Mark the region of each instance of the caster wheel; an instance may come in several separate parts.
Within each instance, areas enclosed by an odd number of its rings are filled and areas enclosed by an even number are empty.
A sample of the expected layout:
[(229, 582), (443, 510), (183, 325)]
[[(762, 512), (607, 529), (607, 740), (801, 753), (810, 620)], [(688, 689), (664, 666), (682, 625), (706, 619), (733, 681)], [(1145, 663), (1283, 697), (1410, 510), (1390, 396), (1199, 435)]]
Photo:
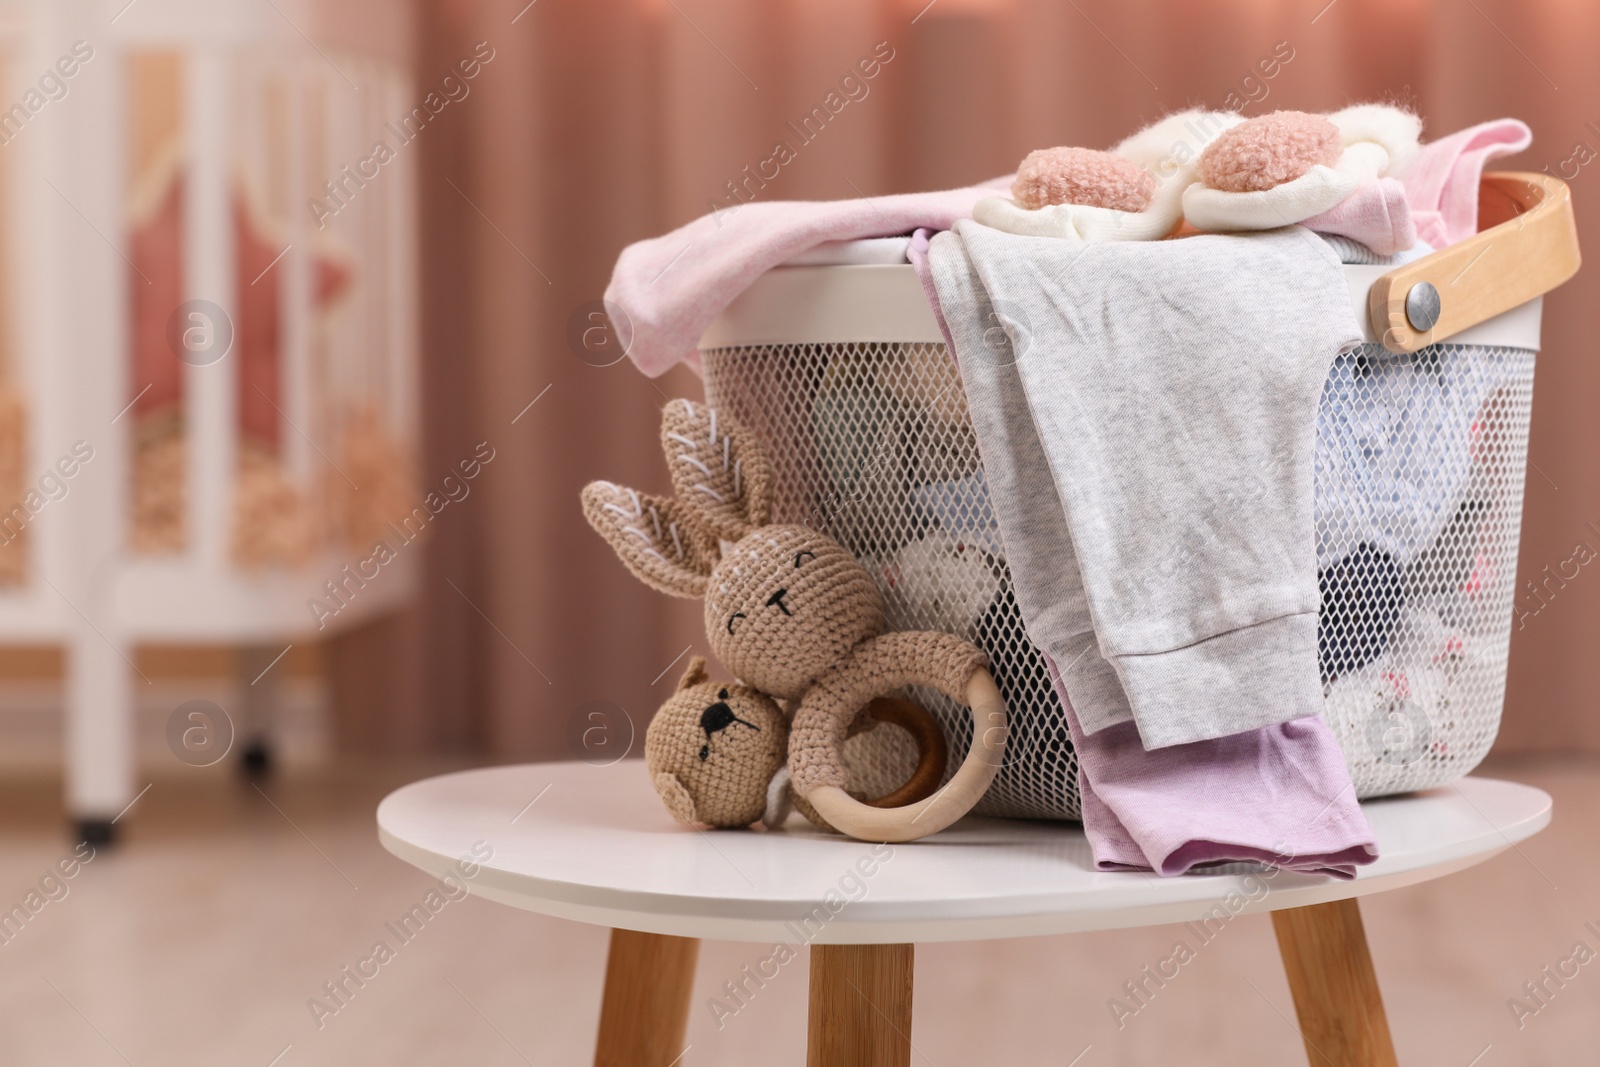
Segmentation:
[(264, 777), (272, 773), (274, 761), (271, 748), (266, 742), (256, 741), (246, 746), (241, 753), (240, 766), (244, 774), (252, 778)]
[(75, 821), (75, 838), (77, 842), (84, 843), (96, 848), (107, 848), (115, 845), (118, 837), (118, 829), (111, 820), (100, 818), (82, 818)]

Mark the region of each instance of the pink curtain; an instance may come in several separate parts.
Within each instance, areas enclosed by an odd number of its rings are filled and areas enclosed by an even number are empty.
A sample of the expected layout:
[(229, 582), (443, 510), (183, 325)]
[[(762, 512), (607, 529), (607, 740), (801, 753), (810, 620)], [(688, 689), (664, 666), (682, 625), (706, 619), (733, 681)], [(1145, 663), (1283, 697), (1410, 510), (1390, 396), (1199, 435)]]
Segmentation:
[[(600, 296), (618, 249), (726, 202), (727, 189), (881, 41), (894, 51), (864, 98), (854, 101), (760, 193), (763, 198), (835, 198), (956, 185), (1008, 171), (1028, 149), (1053, 144), (1105, 145), (1166, 111), (1191, 105), (1324, 110), (1376, 98), (1416, 106), (1434, 135), (1508, 113), (1532, 124), (1536, 147), (1513, 165), (1569, 173), (1584, 237), (1594, 248), (1600, 165), (1573, 168), (1577, 144), (1600, 151), (1600, 69), (1591, 56), (1600, 10), (1574, 2), (1382, 0), (905, 0), (586, 0), (420, 0), (419, 93), (485, 40), (497, 56), (423, 143), (427, 437), (425, 472), (442, 472), (486, 440), (498, 454), (466, 503), (442, 517), (421, 602), (402, 617), (339, 641), (333, 660), (344, 743), (361, 749), (485, 748), (498, 758), (566, 758), (604, 700), (642, 729), (699, 637), (698, 604), (658, 596), (628, 577), (581, 521), (578, 488), (595, 476), (665, 489), (655, 442), (656, 410), (666, 397), (698, 394), (698, 382), (683, 371), (649, 382), (623, 364), (598, 368), (575, 355), (568, 330)], [(1595, 409), (1600, 370), (1589, 355), (1600, 316), (1600, 285), (1587, 273), (1547, 302), (1523, 540), (1522, 574), (1568, 559), (1579, 539), (1599, 548), (1600, 435)], [(1600, 718), (1585, 713), (1600, 684), (1600, 578), (1584, 570), (1515, 636), (1503, 747), (1600, 747)], [(627, 725), (614, 710), (606, 720), (621, 741)]]

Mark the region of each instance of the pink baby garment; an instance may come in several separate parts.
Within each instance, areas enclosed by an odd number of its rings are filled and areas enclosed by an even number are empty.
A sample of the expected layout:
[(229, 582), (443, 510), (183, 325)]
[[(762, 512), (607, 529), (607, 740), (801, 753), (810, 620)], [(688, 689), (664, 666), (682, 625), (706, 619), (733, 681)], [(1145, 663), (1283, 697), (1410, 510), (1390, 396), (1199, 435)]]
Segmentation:
[(937, 325), (946, 342), (948, 352), (953, 360), (955, 350), (950, 338), (950, 332), (941, 310), (928, 261), (928, 255), (933, 231), (927, 228), (919, 228), (913, 232), (907, 251), (907, 259), (914, 268)]
[(801, 253), (826, 242), (906, 234), (919, 228), (947, 229), (958, 219), (969, 218), (976, 201), (1010, 188), (1010, 174), (970, 188), (839, 201), (787, 201), (753, 202), (703, 216), (670, 233), (627, 246), (619, 258), (604, 297), (607, 310), (630, 358), (645, 375), (657, 377), (682, 361), (699, 371), (697, 341), (711, 322), (762, 273)]
[(1419, 239), (1435, 250), (1476, 233), (1479, 184), (1487, 162), (1523, 150), (1532, 142), (1527, 125), (1511, 118), (1482, 123), (1422, 146), (1419, 154), (1401, 179), (1390, 177), (1364, 180), (1355, 192), (1334, 207), (1301, 223), (1315, 232), (1349, 237), (1383, 256), (1412, 249)]
[(1526, 124), (1514, 119), (1500, 119), (1479, 124), (1422, 146), (1419, 156), (1402, 177), (1419, 238), (1437, 250), (1477, 233), (1479, 185), (1486, 165), (1493, 159), (1525, 150), (1531, 142), (1531, 132)]
[(1347, 237), (1358, 242), (1379, 255), (1389, 255), (1408, 250), (1416, 244), (1417, 234), (1405, 187), (1400, 180), (1390, 177), (1365, 179), (1351, 195), (1330, 209), (1303, 221), (1302, 225), (1318, 233)]

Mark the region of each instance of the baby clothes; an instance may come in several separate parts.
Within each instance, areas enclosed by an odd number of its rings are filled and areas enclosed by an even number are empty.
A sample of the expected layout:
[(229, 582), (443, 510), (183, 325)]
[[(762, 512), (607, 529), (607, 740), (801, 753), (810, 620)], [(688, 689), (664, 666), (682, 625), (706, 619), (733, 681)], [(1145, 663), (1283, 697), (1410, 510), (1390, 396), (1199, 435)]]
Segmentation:
[[(1484, 167), (1491, 159), (1525, 149), (1532, 140), (1527, 126), (1510, 119), (1484, 123), (1420, 147), (1402, 178), (1388, 177), (1363, 179), (1347, 197), (1328, 210), (1303, 221), (1305, 226), (1326, 236), (1335, 235), (1353, 239), (1380, 256), (1416, 248), (1439, 248), (1477, 233), (1478, 189)], [(1345, 262), (1386, 262), (1380, 259)]]
[(1403, 251), (1392, 253), (1380, 253), (1371, 247), (1347, 236), (1330, 233), (1319, 234), (1337, 254), (1342, 264), (1375, 265), (1401, 265), (1422, 257), (1434, 251), (1426, 244), (1418, 241)]
[[(1003, 536), (1007, 564), (1012, 578), (1011, 592), (1033, 644), (1064, 666), (1089, 733), (1132, 718), (1132, 710), (1114, 669), (1097, 646), (1089, 604), (1057, 493), (1012, 353), (1010, 330), (1004, 330), (989, 297), (958, 247), (947, 256), (934, 255), (932, 263), (940, 306), (961, 310), (945, 320), (960, 333), (950, 339), (950, 350), (957, 355), (971, 419), (983, 459), (983, 473), (990, 492), (986, 496)], [(933, 245), (960, 240), (955, 234), (939, 234)]]
[(711, 322), (764, 271), (824, 242), (906, 234), (919, 227), (948, 228), (956, 219), (969, 217), (974, 203), (1009, 186), (1010, 176), (964, 189), (829, 202), (781, 201), (747, 203), (701, 217), (665, 235), (628, 246), (619, 257), (603, 300), (628, 357), (649, 377), (659, 376), (681, 361), (699, 371), (698, 340)]
[(1092, 735), (1082, 729), (1053, 661), (1048, 664), (1078, 757), (1083, 824), (1097, 868), (1104, 870), (1150, 870), (1167, 877), (1231, 862), (1250, 861), (1289, 870), (1353, 879), (1356, 867), (1372, 863), (1379, 856), (1374, 833), (1359, 806), (1338, 742), (1320, 717), (1305, 718), (1218, 739), (1145, 751), (1132, 724), (1120, 724)]
[(1067, 690), (1089, 733), (1132, 717), (1148, 749), (1220, 737), (1320, 713), (1322, 696), (1316, 663), (1318, 609), (1310, 455), (1317, 402), (1333, 357), (1360, 337), (1336, 255), (1307, 230), (1287, 229), (1243, 237), (1200, 236), (1172, 242), (1087, 244), (1014, 236), (964, 221), (932, 241), (930, 257), (938, 293), (953, 340), (1019, 599), (1031, 636), (1060, 664)]
[(948, 349), (949, 331), (938, 302), (927, 257), (931, 239), (935, 231), (926, 227), (920, 227), (912, 233), (906, 255), (908, 260), (912, 264), (941, 334), (945, 337)]
[(1149, 204), (1141, 211), (1126, 211), (1084, 204), (1056, 204), (1029, 209), (1002, 195), (980, 200), (974, 207), (973, 218), (987, 226), (1015, 234), (1089, 241), (1149, 241), (1168, 236), (1181, 220), (1184, 192), (1195, 180), (1195, 165), (1202, 150), (1217, 136), (1243, 121), (1236, 113), (1192, 110), (1170, 115), (1120, 142), (1111, 153), (1146, 169), (1155, 179), (1155, 192)]
[(957, 539), (944, 529), (932, 528), (920, 538), (898, 548), (874, 575), (889, 600), (897, 602), (899, 617), (910, 621), (910, 628), (927, 629), (968, 637), (1001, 590), (993, 559), (981, 546)]
[(1484, 402), (1515, 373), (1522, 360), (1500, 348), (1477, 348), (1467, 352), (1453, 345), (1430, 346), (1410, 354), (1393, 354), (1373, 343), (1338, 355), (1328, 374), (1318, 413), (1314, 465), (1318, 567), (1327, 568), (1358, 543), (1368, 542), (1404, 566), (1434, 543), (1461, 503), (1471, 464), (1471, 429)]
[(1358, 794), (1391, 784), (1396, 768), (1424, 764), (1455, 763), (1464, 770), (1476, 765), (1492, 742), (1494, 736), (1458, 713), (1484, 691), (1497, 691), (1504, 685), (1504, 662), (1480, 636), (1466, 629), (1449, 625), (1432, 609), (1407, 607), (1389, 651), (1368, 666), (1329, 685), (1324, 720), (1342, 743)]
[(1438, 249), (1472, 235), (1478, 231), (1479, 185), (1486, 164), (1493, 159), (1525, 150), (1531, 142), (1531, 132), (1525, 123), (1512, 119), (1501, 119), (1479, 124), (1423, 146), (1403, 180), (1419, 237)]
[(1000, 540), (998, 523), (994, 516), (984, 475), (981, 471), (963, 479), (928, 483), (917, 487), (914, 494), (919, 518), (937, 525), (955, 538), (978, 545), (995, 557), (1005, 558)]
[(1303, 225), (1325, 237), (1341, 237), (1358, 242), (1380, 256), (1401, 252), (1417, 245), (1417, 235), (1404, 183), (1393, 177), (1363, 179), (1350, 195), (1329, 209), (1304, 220)]
[(1417, 155), (1421, 121), (1413, 114), (1385, 105), (1366, 104), (1349, 107), (1326, 117), (1338, 130), (1343, 149), (1335, 165), (1315, 164), (1300, 176), (1267, 189), (1239, 191), (1217, 189), (1196, 183), (1183, 193), (1183, 214), (1198, 229), (1217, 232), (1263, 230), (1300, 223), (1334, 209), (1369, 181), (1403, 173)]
[(1075, 696), (1111, 715), (1092, 734), (1079, 723), (1056, 663), (1037, 653), (1056, 700), (1042, 702), (1032, 656), (1018, 674), (999, 681), (1010, 706), (1040, 710), (1059, 703), (1078, 756), (1082, 819), (1098, 868), (1106, 870), (1151, 869), (1165, 876), (1232, 861), (1252, 861), (1346, 878), (1378, 855), (1373, 836), (1350, 787), (1341, 752), (1321, 720), (1314, 716), (1233, 736), (1146, 752), (1116, 674), (1096, 644), (1083, 586), (1054, 485), (1011, 351), (1012, 337), (1028, 338), (1014, 327), (984, 347), (982, 325), (1000, 322), (975, 271), (944, 269), (938, 289), (942, 299), (972, 311), (954, 319), (964, 334), (950, 347), (961, 356), (969, 406), (985, 459), (984, 475), (922, 488), (918, 503), (941, 523), (966, 531), (998, 526), (1005, 531), (1008, 563), (1016, 582), (1003, 590), (995, 618), (980, 620), (977, 637), (986, 642), (1019, 640), (1011, 620), (1020, 610), (1034, 643), (1048, 630), (1073, 657)]

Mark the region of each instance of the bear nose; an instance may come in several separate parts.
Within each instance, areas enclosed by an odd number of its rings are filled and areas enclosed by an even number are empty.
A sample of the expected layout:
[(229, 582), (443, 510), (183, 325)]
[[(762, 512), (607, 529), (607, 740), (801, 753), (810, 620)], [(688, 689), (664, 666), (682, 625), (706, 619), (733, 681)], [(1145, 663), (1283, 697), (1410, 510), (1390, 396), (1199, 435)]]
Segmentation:
[(736, 717), (730, 706), (724, 702), (717, 702), (705, 708), (700, 717), (700, 726), (708, 737), (714, 733), (725, 729), (735, 721)]
[(792, 612), (788, 608), (784, 602), (784, 598), (787, 593), (787, 588), (780, 588), (771, 595), (766, 602), (766, 606), (775, 606), (787, 616), (792, 616)]
[(700, 725), (708, 739), (715, 733), (726, 729), (735, 723), (738, 723), (759, 731), (759, 726), (738, 717), (729, 704), (722, 700), (705, 708), (700, 717)]

